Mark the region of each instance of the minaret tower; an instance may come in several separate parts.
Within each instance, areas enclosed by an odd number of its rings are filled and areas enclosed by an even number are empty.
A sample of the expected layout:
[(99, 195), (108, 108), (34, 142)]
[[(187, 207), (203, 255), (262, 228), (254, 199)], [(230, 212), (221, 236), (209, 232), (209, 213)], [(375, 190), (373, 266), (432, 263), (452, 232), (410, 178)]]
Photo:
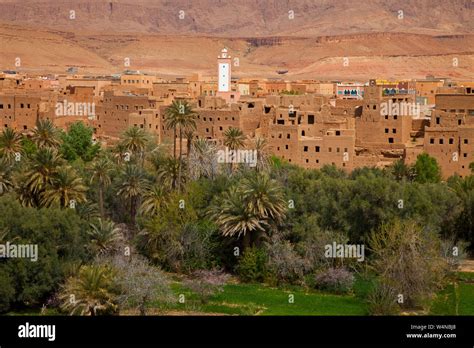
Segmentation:
[(220, 55), (218, 57), (218, 93), (224, 92), (225, 93), (229, 93), (231, 90), (231, 58), (226, 48), (223, 48)]
[(236, 102), (240, 99), (240, 95), (239, 91), (232, 90), (231, 79), (231, 57), (228, 53), (227, 49), (223, 48), (220, 55), (218, 57), (218, 81), (217, 92), (216, 96), (223, 98), (226, 102), (228, 104)]

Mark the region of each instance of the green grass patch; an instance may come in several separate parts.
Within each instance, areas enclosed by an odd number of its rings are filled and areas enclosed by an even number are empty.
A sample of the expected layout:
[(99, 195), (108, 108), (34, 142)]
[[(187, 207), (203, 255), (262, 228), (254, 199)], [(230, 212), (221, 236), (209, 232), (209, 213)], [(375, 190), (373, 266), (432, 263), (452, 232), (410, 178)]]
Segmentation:
[[(205, 304), (201, 304), (197, 296), (182, 288), (180, 284), (173, 284), (173, 289), (177, 295), (184, 294), (186, 300), (184, 304), (173, 304), (169, 309), (188, 311), (200, 311), (206, 313), (215, 313), (233, 315), (363, 315), (367, 314), (365, 304), (360, 299), (353, 295), (336, 295), (315, 291), (310, 291), (297, 287), (292, 287), (284, 289), (274, 288), (259, 284), (229, 284), (224, 287), (224, 291), (215, 295)], [(294, 299), (293, 303), (289, 302)]]

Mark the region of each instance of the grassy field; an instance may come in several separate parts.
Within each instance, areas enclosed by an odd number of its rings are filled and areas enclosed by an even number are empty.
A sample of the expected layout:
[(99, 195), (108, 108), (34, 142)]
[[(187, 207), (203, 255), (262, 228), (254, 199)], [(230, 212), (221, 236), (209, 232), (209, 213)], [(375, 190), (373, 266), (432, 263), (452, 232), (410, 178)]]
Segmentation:
[(173, 311), (196, 312), (233, 315), (350, 315), (366, 315), (367, 311), (365, 303), (361, 298), (367, 290), (369, 284), (359, 279), (353, 293), (348, 295), (337, 295), (296, 287), (290, 287), (281, 289), (259, 284), (229, 284), (224, 287), (224, 291), (212, 297), (206, 304), (202, 304), (195, 294), (182, 288), (178, 282), (173, 284), (173, 289), (176, 295), (184, 294), (186, 303), (179, 303), (162, 309), (166, 311)]
[[(176, 296), (185, 295), (185, 303), (177, 303), (163, 307), (156, 303), (150, 305), (148, 314), (161, 315), (165, 314), (180, 315), (192, 314), (197, 315), (297, 315), (334, 316), (357, 315), (368, 315), (367, 306), (364, 299), (372, 286), (370, 281), (357, 278), (352, 294), (338, 295), (313, 290), (309, 290), (299, 287), (277, 288), (259, 284), (244, 284), (232, 283), (225, 286), (223, 292), (211, 297), (207, 303), (203, 304), (197, 295), (182, 287), (181, 282), (176, 279), (172, 285), (172, 289)], [(474, 315), (474, 273), (464, 273), (460, 272), (452, 280), (447, 287), (438, 293), (430, 309), (429, 315)], [(8, 315), (40, 315), (40, 309), (31, 309), (26, 311), (8, 313)], [(57, 311), (49, 308), (44, 315), (57, 315)], [(294, 300), (291, 304), (290, 299)]]
[(433, 303), (430, 314), (435, 315), (474, 315), (474, 273), (459, 272), (449, 285), (437, 295), (437, 297)]

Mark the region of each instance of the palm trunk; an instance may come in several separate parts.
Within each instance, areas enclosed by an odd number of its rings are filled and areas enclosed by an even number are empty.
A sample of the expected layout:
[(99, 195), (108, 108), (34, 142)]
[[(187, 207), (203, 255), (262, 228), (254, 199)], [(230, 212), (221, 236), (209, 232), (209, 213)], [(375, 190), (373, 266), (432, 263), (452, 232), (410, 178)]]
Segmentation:
[(249, 234), (248, 232), (244, 234), (243, 243), (243, 249), (245, 250), (251, 246), (251, 241), (250, 232)]
[(176, 127), (174, 127), (173, 132), (174, 133), (173, 136), (173, 157), (176, 161)]
[(102, 185), (99, 185), (98, 191), (99, 195), (99, 206), (101, 218), (104, 219), (105, 216), (104, 207), (103, 190)]
[(134, 227), (135, 225), (135, 214), (136, 216), (135, 207), (135, 199), (136, 198), (132, 197), (130, 203), (130, 208), (131, 222)]
[(182, 168), (182, 129), (180, 125), (179, 134), (179, 141), (180, 139), (179, 148), (179, 160), (178, 177), (178, 192), (180, 192), (181, 186)]

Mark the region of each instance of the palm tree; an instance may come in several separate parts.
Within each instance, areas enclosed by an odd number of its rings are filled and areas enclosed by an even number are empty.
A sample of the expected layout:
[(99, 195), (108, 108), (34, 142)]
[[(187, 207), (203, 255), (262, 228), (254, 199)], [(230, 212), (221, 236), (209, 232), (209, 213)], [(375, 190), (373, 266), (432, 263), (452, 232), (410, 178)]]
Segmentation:
[(251, 239), (250, 233), (259, 231), (263, 232), (267, 223), (266, 221), (261, 219), (249, 209), (245, 201), (245, 197), (242, 191), (234, 186), (227, 191), (223, 193), (222, 198), (217, 200), (216, 204), (211, 207), (209, 214), (219, 228), (222, 235), (228, 237), (232, 237), (236, 236), (237, 238), (244, 237), (243, 243), (245, 248), (249, 247)]
[(101, 314), (106, 314), (116, 312), (117, 308), (116, 300), (118, 295), (114, 282), (114, 272), (110, 267), (102, 265), (85, 265), (80, 268), (77, 275), (68, 279), (62, 288), (60, 293), (59, 298), (62, 303), (61, 308), (68, 311), (72, 315), (86, 315), (95, 316)]
[(193, 170), (195, 178), (199, 178), (203, 176), (213, 179), (216, 171), (216, 165), (217, 151), (216, 146), (209, 141), (203, 138), (200, 138), (193, 142), (192, 147), (189, 167)]
[(257, 172), (264, 171), (266, 171), (269, 167), (270, 163), (268, 149), (268, 144), (266, 139), (262, 137), (258, 136), (252, 139), (252, 148), (256, 153), (256, 167), (255, 167)]
[(136, 127), (130, 127), (123, 133), (121, 142), (125, 150), (130, 151), (133, 155), (133, 153), (137, 153), (140, 159), (141, 164), (143, 167), (144, 158), (144, 154), (147, 144), (149, 140), (149, 136), (144, 129)]
[(163, 208), (167, 206), (167, 193), (163, 185), (155, 184), (146, 190), (143, 196), (143, 200), (140, 209), (140, 213), (147, 215), (155, 215)]
[(135, 225), (135, 220), (138, 200), (141, 195), (145, 192), (145, 187), (148, 185), (143, 172), (137, 165), (127, 164), (121, 174), (117, 195), (125, 199), (129, 200), (130, 204), (130, 213), (131, 221), (132, 225)]
[(224, 145), (228, 147), (231, 150), (235, 150), (240, 149), (244, 147), (245, 137), (243, 133), (239, 128), (231, 127), (224, 132)]
[[(243, 133), (239, 128), (231, 127), (224, 132), (224, 145), (230, 149), (232, 151), (236, 151), (244, 147), (245, 139), (246, 139)], [(230, 163), (230, 168), (232, 173), (234, 169), (234, 167), (233, 163)]]
[(0, 157), (7, 159), (8, 163), (12, 163), (15, 159), (17, 153), (22, 153), (22, 144), (21, 142), (22, 138), (21, 134), (17, 133), (14, 129), (10, 128), (5, 128), (0, 136)]
[(98, 185), (98, 195), (100, 214), (103, 219), (105, 217), (104, 202), (104, 190), (111, 184), (111, 180), (112, 164), (108, 158), (104, 156), (99, 158), (95, 160), (92, 166), (92, 175), (90, 181), (90, 183), (96, 182)]
[(275, 180), (270, 179), (269, 175), (261, 174), (256, 174), (244, 179), (241, 187), (249, 209), (258, 216), (263, 219), (268, 219), (276, 224), (280, 224), (285, 217), (286, 205), (282, 189)]
[(25, 175), (26, 181), (26, 187), (32, 194), (37, 195), (44, 189), (46, 185), (51, 184), (58, 168), (62, 165), (63, 159), (59, 155), (56, 150), (49, 148), (40, 148), (35, 154), (28, 170)]
[(77, 205), (75, 208), (77, 215), (82, 219), (86, 221), (91, 221), (100, 218), (100, 214), (98, 204), (90, 201), (87, 201)]
[(49, 119), (45, 119), (43, 120), (38, 120), (35, 128), (33, 131), (32, 140), (38, 148), (58, 148), (60, 144), (60, 132)]
[(116, 250), (117, 245), (123, 238), (120, 228), (116, 227), (115, 222), (108, 220), (98, 219), (97, 223), (91, 223), (90, 225), (91, 229), (88, 234), (91, 240), (92, 248), (96, 253), (96, 255), (102, 255), (114, 250)]
[(79, 203), (86, 201), (86, 197), (85, 193), (87, 188), (83, 183), (82, 178), (78, 176), (71, 166), (64, 166), (59, 168), (57, 172), (53, 177), (51, 183), (46, 188), (42, 195), (42, 202), (45, 206), (49, 206), (53, 204), (58, 204), (63, 208), (68, 207), (72, 201)]
[[(221, 233), (225, 236), (235, 236), (240, 237), (242, 234), (244, 238), (243, 244), (245, 248), (251, 245), (255, 241), (259, 241), (260, 234), (266, 231), (266, 228), (275, 228), (276, 225), (281, 224), (285, 217), (286, 209), (286, 205), (281, 187), (275, 181), (270, 179), (268, 175), (256, 174), (249, 178), (243, 179), (239, 186), (233, 186), (229, 191), (225, 192), (222, 199), (218, 199), (216, 204), (212, 206), (209, 213), (219, 227)], [(250, 233), (253, 232), (257, 234), (252, 240)]]
[(163, 161), (163, 162), (157, 171), (157, 178), (161, 184), (171, 187), (174, 189), (179, 186), (180, 187), (184, 186), (185, 182), (185, 178), (181, 178), (181, 181), (179, 181), (179, 170), (180, 164), (178, 159), (168, 158)]
[(7, 192), (11, 191), (14, 188), (14, 184), (11, 178), (10, 171), (10, 167), (5, 158), (0, 158), (0, 196)]
[[(194, 130), (196, 126), (195, 118), (196, 114), (192, 109), (190, 105), (187, 101), (178, 101), (174, 100), (170, 106), (166, 109), (165, 114), (165, 122), (168, 129), (174, 129), (174, 149), (173, 147), (174, 158), (176, 158), (176, 130), (179, 129), (179, 163), (182, 164), (182, 148), (183, 132), (187, 130)], [(181, 182), (182, 170), (181, 164), (178, 169), (178, 182)], [(180, 190), (180, 187), (177, 189)]]
[[(190, 168), (190, 158), (192, 147), (194, 135), (194, 129), (186, 129), (184, 132), (184, 136), (186, 139), (187, 151), (186, 153), (187, 163), (186, 163), (188, 171), (191, 169)], [(188, 176), (189, 176), (189, 172), (188, 172)]]

